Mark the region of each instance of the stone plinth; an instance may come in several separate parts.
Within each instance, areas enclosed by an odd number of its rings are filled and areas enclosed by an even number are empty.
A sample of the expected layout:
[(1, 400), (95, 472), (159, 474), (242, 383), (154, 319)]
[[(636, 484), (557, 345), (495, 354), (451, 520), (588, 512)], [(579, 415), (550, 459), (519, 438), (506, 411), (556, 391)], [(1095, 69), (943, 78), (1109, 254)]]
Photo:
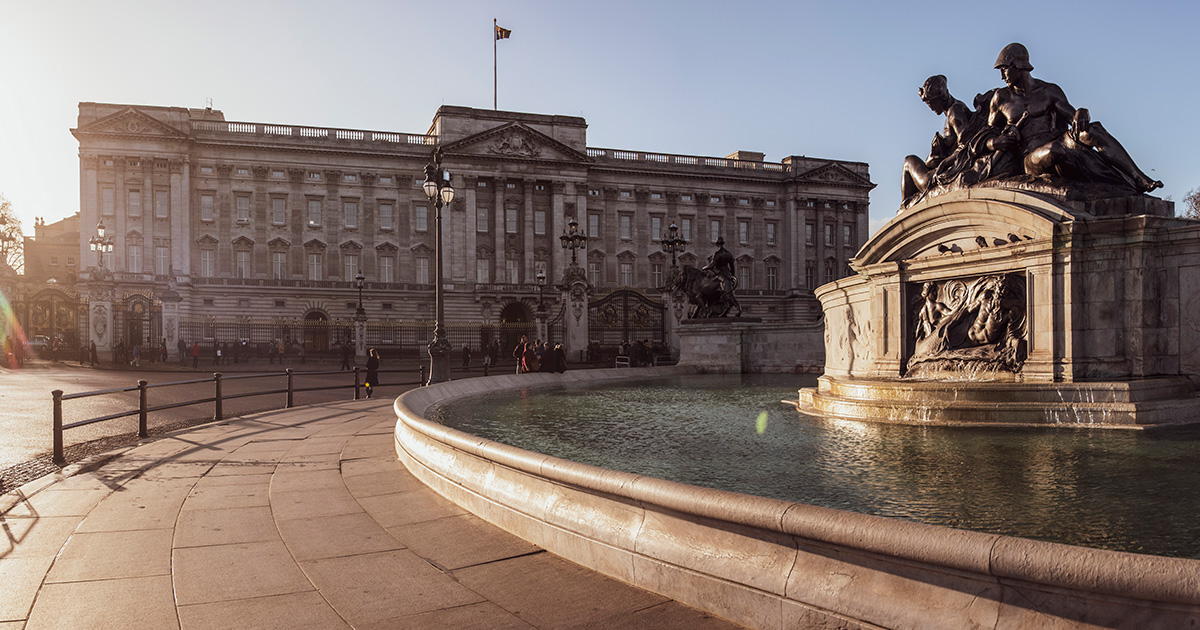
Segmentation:
[(761, 318), (745, 317), (683, 320), (679, 328), (680, 358), (678, 364), (711, 373), (743, 373), (754, 360), (748, 356), (751, 345), (749, 337), (761, 324)]
[[(1015, 425), (1036, 421), (1079, 424), (1071, 418), (1107, 418), (1099, 424), (1137, 425), (1200, 421), (1200, 403), (1193, 388), (1200, 379), (1200, 228), (1200, 222), (1164, 217), (1164, 201), (1142, 196), (1085, 203), (1059, 199), (1028, 191), (985, 188), (946, 193), (904, 211), (873, 235), (851, 263), (857, 275), (817, 288), (826, 319), (826, 375), (819, 390), (801, 393), (801, 402), (821, 412), (860, 418), (912, 422), (994, 420), (1008, 416)], [(1170, 393), (1112, 402), (1128, 408), (1103, 407), (1107, 400), (1088, 398), (1099, 391), (1131, 391), (1129, 383), (1173, 378)], [(983, 413), (970, 398), (973, 383), (1008, 383), (1002, 402), (1012, 414)], [(920, 413), (890, 405), (892, 400), (916, 389), (927, 396)], [(949, 382), (955, 395), (946, 395), (938, 385), (918, 385), (924, 381)], [(1078, 417), (1066, 412), (1090, 406), (1094, 408)], [(1144, 215), (1119, 214), (1142, 208)], [(1052, 402), (1041, 399), (1046, 392), (1054, 393)]]

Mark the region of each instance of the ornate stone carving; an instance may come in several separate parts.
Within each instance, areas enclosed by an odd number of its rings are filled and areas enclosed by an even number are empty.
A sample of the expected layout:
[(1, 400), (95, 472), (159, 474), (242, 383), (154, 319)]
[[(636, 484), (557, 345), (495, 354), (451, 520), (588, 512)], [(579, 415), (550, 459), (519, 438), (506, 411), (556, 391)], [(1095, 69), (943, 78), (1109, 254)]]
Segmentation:
[(609, 200), (616, 199), (620, 191), (615, 187), (604, 187), (603, 190), (604, 197)]
[(587, 299), (585, 285), (580, 282), (576, 282), (571, 286), (570, 293), (570, 297), (572, 312), (577, 322), (581, 319)]
[(673, 190), (669, 190), (665, 192), (665, 197), (668, 202), (673, 203), (677, 203), (680, 199), (680, 192)]
[(638, 201), (645, 202), (649, 197), (649, 191), (650, 190), (646, 189), (639, 188), (634, 190), (635, 197)]
[(374, 186), (377, 180), (377, 175), (372, 172), (361, 172), (359, 175), (362, 182), (365, 186), (372, 187)]
[(331, 187), (336, 187), (341, 183), (343, 172), (336, 170), (328, 170), (324, 172), (327, 185)]
[(1020, 272), (979, 277), (973, 280), (952, 280), (924, 283), (920, 289), (920, 297), (913, 303), (909, 330), (914, 343), (913, 355), (907, 361), (906, 376), (913, 377), (947, 374), (969, 378), (989, 375), (1001, 371), (1019, 373), (1026, 358), (1026, 323), (1025, 278)]
[(80, 157), (83, 160), (85, 168), (94, 170), (98, 168), (100, 163), (99, 156), (95, 155), (85, 155)]
[(268, 177), (269, 170), (266, 166), (260, 165), (255, 165), (251, 167), (253, 176), (255, 180), (264, 180)]
[(93, 307), (92, 314), (91, 329), (97, 341), (100, 345), (105, 345), (106, 336), (108, 331), (108, 314), (106, 306), (102, 305), (97, 305)]
[(287, 170), (289, 181), (292, 183), (298, 184), (303, 182), (305, 175), (305, 170), (300, 168), (288, 168)]
[(233, 170), (233, 165), (227, 164), (218, 164), (217, 166), (218, 174), (220, 178), (229, 178)]
[(477, 186), (478, 181), (478, 177), (473, 175), (466, 175), (461, 177), (463, 184), (464, 188), (468, 190), (474, 190)]
[(561, 181), (553, 181), (552, 184), (552, 190), (553, 194), (558, 195), (564, 194), (566, 186), (565, 182)]
[(485, 149), (488, 153), (512, 157), (521, 157), (532, 158), (540, 156), (542, 150), (526, 135), (515, 130), (509, 130), (492, 141)]
[(569, 201), (564, 201), (564, 212), (566, 216), (574, 217), (576, 210), (577, 206), (575, 202)]
[(451, 210), (460, 212), (465, 211), (465, 206), (466, 204), (464, 199), (460, 197), (454, 199), (450, 205)]
[(183, 170), (183, 166), (184, 162), (181, 160), (170, 160), (168, 164), (168, 169), (171, 174), (181, 174)]

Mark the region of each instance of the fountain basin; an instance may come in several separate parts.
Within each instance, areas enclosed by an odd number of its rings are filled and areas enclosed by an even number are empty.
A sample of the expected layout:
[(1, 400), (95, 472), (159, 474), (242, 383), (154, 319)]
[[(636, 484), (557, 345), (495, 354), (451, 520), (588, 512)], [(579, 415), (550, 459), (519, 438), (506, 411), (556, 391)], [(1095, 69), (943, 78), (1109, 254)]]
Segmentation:
[(401, 461), (426, 484), (469, 511), (552, 552), (597, 571), (754, 628), (805, 627), (824, 624), (847, 628), (902, 627), (938, 628), (1059, 626), (1180, 627), (1200, 623), (1200, 561), (1092, 549), (934, 526), (704, 488), (590, 466), (504, 445), (429, 422), (425, 417), (434, 406), (466, 396), (549, 385), (568, 386), (602, 381), (621, 382), (682, 373), (680, 368), (570, 372), (564, 375), (527, 374), (455, 381), (408, 392), (397, 399), (396, 447)]

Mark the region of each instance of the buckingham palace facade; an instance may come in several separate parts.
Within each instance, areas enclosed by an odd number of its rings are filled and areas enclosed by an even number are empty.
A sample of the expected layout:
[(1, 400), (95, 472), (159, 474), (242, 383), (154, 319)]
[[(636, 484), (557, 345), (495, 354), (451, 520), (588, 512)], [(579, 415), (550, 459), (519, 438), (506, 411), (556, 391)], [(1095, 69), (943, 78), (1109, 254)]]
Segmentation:
[[(868, 236), (868, 194), (871, 188), (867, 164), (796, 156), (768, 163), (762, 154), (740, 151), (721, 158), (587, 147), (584, 118), (442, 106), (425, 134), (229, 121), (217, 110), (81, 102), (75, 136), (80, 144), (80, 291), (89, 301), (89, 335), (103, 350), (119, 343), (202, 342), (233, 338), (260, 343), (286, 337), (319, 353), (338, 340), (359, 306), (354, 277), (364, 275), (363, 306), (372, 325), (371, 344), (419, 345), (434, 311), (434, 209), (422, 189), (424, 168), (439, 147), (457, 195), (443, 211), (446, 316), (450, 325), (479, 326), (531, 323), (541, 315), (546, 336), (566, 309), (565, 275), (569, 267), (585, 280), (589, 303), (619, 291), (638, 293), (649, 304), (661, 304), (673, 262), (659, 241), (672, 223), (687, 244), (678, 264), (704, 265), (719, 235), (736, 258), (740, 300), (747, 312), (768, 322), (820, 317), (811, 289), (847, 274), (847, 262)], [(589, 240), (579, 251), (562, 248), (560, 237), (573, 218)], [(101, 261), (89, 244), (101, 223), (112, 245)], [(300, 332), (320, 323), (320, 336)], [(472, 331), (463, 345), (481, 343)], [(651, 335), (662, 339), (662, 325)]]

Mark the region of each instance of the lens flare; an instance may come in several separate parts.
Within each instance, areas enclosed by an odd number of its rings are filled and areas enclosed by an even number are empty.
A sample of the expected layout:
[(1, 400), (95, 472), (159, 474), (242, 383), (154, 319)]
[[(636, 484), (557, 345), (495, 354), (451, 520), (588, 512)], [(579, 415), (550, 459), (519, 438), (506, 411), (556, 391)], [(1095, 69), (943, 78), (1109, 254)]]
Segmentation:
[(758, 414), (756, 421), (756, 428), (757, 434), (762, 435), (765, 433), (767, 427), (768, 417), (768, 412), (764, 410)]
[(17, 369), (20, 365), (18, 355), (24, 353), (27, 347), (27, 340), (24, 332), (14, 313), (6, 296), (0, 292), (0, 332), (3, 338), (4, 363), (11, 369)]

